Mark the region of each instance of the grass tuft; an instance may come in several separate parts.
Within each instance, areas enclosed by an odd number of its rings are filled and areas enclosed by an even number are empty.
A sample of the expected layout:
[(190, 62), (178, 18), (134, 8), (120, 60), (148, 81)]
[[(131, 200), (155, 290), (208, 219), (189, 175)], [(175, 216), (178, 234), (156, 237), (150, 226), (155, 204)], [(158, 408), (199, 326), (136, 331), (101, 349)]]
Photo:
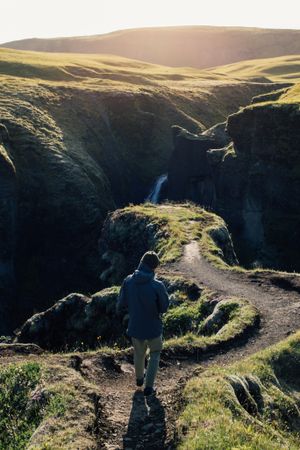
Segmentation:
[(238, 448), (248, 450), (255, 449), (266, 450), (285, 449), (296, 450), (300, 445), (300, 385), (299, 381), (300, 361), (300, 332), (283, 342), (227, 368), (214, 367), (206, 371), (200, 376), (190, 381), (185, 389), (185, 396), (186, 406), (178, 422), (178, 427), (180, 439), (179, 449), (189, 449), (218, 450)]

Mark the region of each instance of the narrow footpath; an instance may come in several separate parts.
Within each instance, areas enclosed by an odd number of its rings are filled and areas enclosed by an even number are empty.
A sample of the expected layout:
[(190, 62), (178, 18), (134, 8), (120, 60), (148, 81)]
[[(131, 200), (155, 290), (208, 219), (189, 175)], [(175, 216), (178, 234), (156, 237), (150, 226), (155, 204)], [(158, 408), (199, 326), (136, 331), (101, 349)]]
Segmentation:
[(261, 315), (261, 324), (258, 332), (247, 340), (221, 353), (204, 354), (200, 359), (175, 358), (171, 360), (163, 360), (157, 382), (157, 396), (145, 399), (141, 391), (135, 390), (134, 383), (135, 379), (132, 361), (114, 360), (105, 368), (102, 361), (96, 356), (84, 359), (82, 365), (82, 374), (100, 387), (103, 412), (102, 421), (99, 425), (100, 434), (99, 449), (155, 449), (159, 450), (176, 448), (176, 420), (182, 407), (182, 390), (189, 379), (214, 364), (226, 365), (267, 347), (285, 338), (299, 328), (300, 318), (300, 279), (299, 275), (262, 272), (258, 274), (217, 269), (200, 255), (198, 244), (193, 241), (185, 247), (184, 255), (181, 261), (174, 265), (171, 269), (221, 294), (242, 297), (252, 302), (258, 309)]

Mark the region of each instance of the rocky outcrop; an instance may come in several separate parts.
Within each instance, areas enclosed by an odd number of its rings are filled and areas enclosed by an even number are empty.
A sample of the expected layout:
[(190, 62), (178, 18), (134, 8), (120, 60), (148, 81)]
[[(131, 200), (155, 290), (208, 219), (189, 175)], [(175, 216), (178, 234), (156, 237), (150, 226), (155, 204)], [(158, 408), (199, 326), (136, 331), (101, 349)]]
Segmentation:
[(43, 349), (38, 346), (38, 345), (30, 343), (27, 344), (23, 343), (19, 343), (1, 344), (0, 342), (0, 357), (5, 357), (19, 355), (23, 355), (34, 354), (38, 355), (42, 353), (43, 353)]
[(183, 256), (184, 245), (193, 240), (198, 241), (206, 255), (217, 259), (221, 265), (234, 265), (238, 264), (229, 232), (223, 220), (217, 216), (191, 204), (171, 204), (165, 203), (161, 205), (155, 205), (147, 204), (130, 206), (113, 212), (105, 220), (99, 244), (99, 252), (103, 257), (100, 265), (101, 273), (101, 279), (105, 285), (121, 284), (125, 276), (131, 273), (136, 269), (143, 254), (149, 250), (156, 251), (159, 255), (162, 266), (179, 260)]
[[(90, 296), (85, 296), (81, 294), (73, 293), (55, 303), (52, 307), (29, 318), (16, 333), (15, 342), (8, 344), (0, 344), (0, 355), (6, 351), (20, 351), (34, 352), (36, 347), (51, 350), (83, 350), (87, 348), (93, 348), (103, 345), (112, 345), (117, 344), (121, 347), (128, 347), (130, 342), (125, 333), (129, 316), (116, 314), (116, 302), (119, 291), (119, 287), (112, 287), (100, 291)], [(203, 290), (195, 283), (179, 276), (163, 275), (159, 277), (164, 283), (170, 295), (171, 308), (185, 301), (196, 302), (199, 298)], [(41, 347), (31, 344), (26, 346), (26, 343), (35, 343)]]
[(46, 311), (36, 314), (26, 321), (18, 332), (16, 341), (26, 343), (35, 343), (46, 349), (57, 350), (92, 348), (104, 342), (113, 345), (116, 339), (123, 335), (125, 331), (121, 318), (117, 318), (115, 309), (118, 292), (118, 288), (110, 288), (97, 293), (90, 297), (79, 294), (71, 294), (56, 303)]
[(205, 135), (195, 136), (180, 131), (175, 137), (175, 149), (170, 161), (169, 184), (168, 198), (179, 200), (190, 199), (208, 208), (212, 209), (225, 219), (232, 234), (240, 262), (252, 266), (262, 266), (293, 271), (300, 271), (300, 258), (296, 243), (300, 237), (300, 205), (298, 200), (300, 195), (300, 115), (298, 103), (291, 104), (269, 102), (250, 106), (229, 117), (227, 124), (227, 133), (234, 142), (226, 146), (216, 135), (211, 141)]
[(167, 195), (169, 199), (177, 201), (184, 199), (189, 199), (207, 207), (213, 207), (216, 196), (215, 187), (213, 179), (213, 167), (208, 160), (209, 156), (207, 150), (223, 147), (229, 143), (230, 139), (226, 133), (225, 124), (219, 124), (211, 129), (200, 135), (193, 134), (179, 127), (173, 127), (173, 133), (175, 144), (173, 153), (169, 163), (168, 184), (168, 190)]
[(142, 212), (139, 212), (126, 210), (118, 210), (108, 216), (104, 223), (99, 244), (99, 252), (102, 256), (102, 260), (100, 265), (101, 275), (101, 279), (106, 285), (121, 284), (124, 277), (135, 270), (143, 254), (150, 249), (154, 249), (156, 242), (162, 233), (159, 224), (154, 221), (148, 216)]

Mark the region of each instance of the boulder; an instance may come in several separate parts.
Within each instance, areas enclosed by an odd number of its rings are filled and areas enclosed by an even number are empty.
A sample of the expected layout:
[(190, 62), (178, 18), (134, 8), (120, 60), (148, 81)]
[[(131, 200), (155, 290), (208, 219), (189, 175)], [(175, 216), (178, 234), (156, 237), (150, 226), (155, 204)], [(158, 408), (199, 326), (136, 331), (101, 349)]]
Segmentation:
[(115, 308), (118, 292), (118, 288), (110, 288), (99, 292), (89, 297), (81, 294), (73, 293), (55, 303), (52, 307), (43, 312), (36, 314), (26, 321), (17, 332), (15, 342), (32, 343), (39, 344), (42, 348), (51, 350), (82, 349), (87, 347), (92, 348), (100, 344), (105, 343), (113, 344), (116, 340), (124, 335), (124, 327), (122, 324), (122, 318), (117, 317)]
[(4, 357), (17, 355), (21, 355), (36, 354), (38, 355), (43, 353), (43, 349), (37, 345), (36, 344), (14, 343), (7, 344), (1, 343), (0, 346), (0, 357)]
[(121, 284), (124, 277), (135, 270), (143, 254), (150, 249), (154, 248), (155, 240), (160, 232), (160, 228), (158, 224), (153, 223), (150, 218), (142, 213), (138, 214), (134, 211), (125, 208), (114, 212), (108, 215), (104, 223), (99, 244), (99, 252), (102, 256), (102, 260), (99, 267), (102, 272), (101, 279), (106, 285)]

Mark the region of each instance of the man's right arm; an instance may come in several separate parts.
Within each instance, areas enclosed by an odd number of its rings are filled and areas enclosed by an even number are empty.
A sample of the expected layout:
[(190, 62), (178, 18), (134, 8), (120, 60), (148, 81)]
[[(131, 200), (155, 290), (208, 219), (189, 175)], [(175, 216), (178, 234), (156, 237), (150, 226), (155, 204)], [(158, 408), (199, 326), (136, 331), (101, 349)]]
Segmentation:
[(127, 292), (126, 285), (126, 279), (125, 279), (122, 284), (118, 297), (116, 307), (116, 311), (118, 315), (125, 314), (128, 310), (128, 300), (126, 290)]

